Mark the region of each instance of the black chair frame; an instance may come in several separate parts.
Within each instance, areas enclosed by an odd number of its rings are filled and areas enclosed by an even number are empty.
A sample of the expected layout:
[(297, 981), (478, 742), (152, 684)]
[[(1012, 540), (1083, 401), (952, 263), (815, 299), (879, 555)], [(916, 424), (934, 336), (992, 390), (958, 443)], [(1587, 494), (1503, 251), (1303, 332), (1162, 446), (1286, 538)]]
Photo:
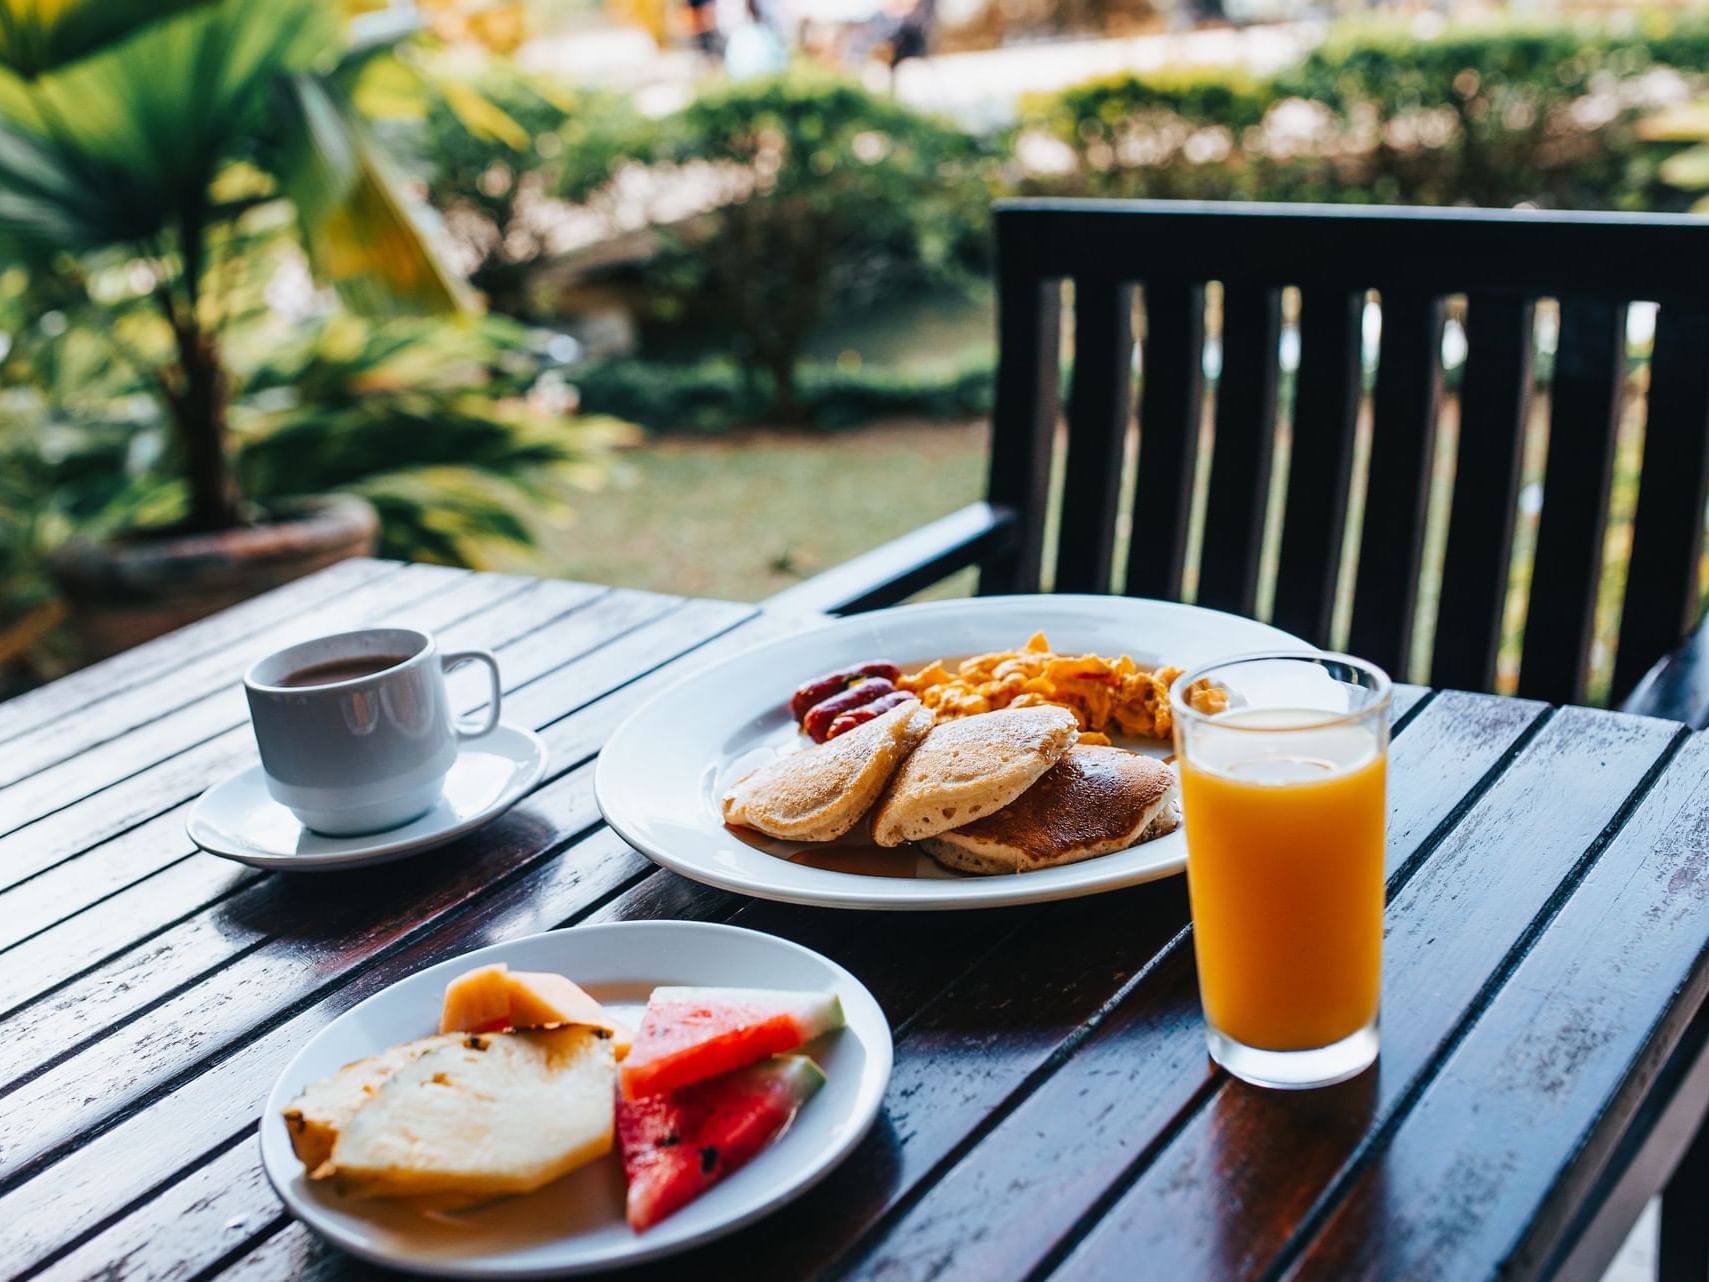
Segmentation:
[[(959, 568), (978, 566), (981, 593), (1037, 591), (1044, 576), (1053, 452), (1062, 420), (1068, 435), (1052, 577), (1055, 591), (1111, 592), (1180, 599), (1189, 557), (1189, 517), (1201, 467), (1210, 468), (1195, 601), (1242, 614), (1254, 613), (1277, 448), (1283, 288), (1300, 289), (1300, 344), (1271, 622), (1326, 645), (1344, 558), (1357, 429), (1364, 402), (1361, 319), (1369, 290), (1379, 291), (1383, 329), (1370, 410), (1370, 448), (1347, 648), (1402, 675), (1410, 669), (1442, 393), (1445, 299), (1465, 294), (1467, 343), (1443, 577), (1428, 667), (1431, 685), (1493, 689), (1533, 388), (1534, 305), (1557, 299), (1561, 324), (1551, 378), (1548, 451), (1518, 683), (1519, 694), (1564, 703), (1584, 700), (1627, 369), (1626, 309), (1639, 299), (1660, 305), (1649, 370), (1642, 467), (1614, 669), (1614, 694), (1632, 708), (1701, 725), (1709, 718), (1709, 643), (1693, 636), (1709, 483), (1709, 221), (1685, 216), (1179, 202), (1015, 200), (996, 205), (999, 356), (987, 498), (775, 597), (772, 604), (844, 613), (895, 603)], [(1221, 361), (1208, 457), (1200, 447), (1208, 391), (1203, 374), (1206, 284), (1222, 286)], [(1129, 553), (1116, 566), (1124, 452), (1136, 407), (1139, 445)], [(1073, 356), (1065, 404), (1060, 392), (1063, 282), (1073, 281)], [(1143, 294), (1143, 343), (1134, 329), (1135, 290)]]

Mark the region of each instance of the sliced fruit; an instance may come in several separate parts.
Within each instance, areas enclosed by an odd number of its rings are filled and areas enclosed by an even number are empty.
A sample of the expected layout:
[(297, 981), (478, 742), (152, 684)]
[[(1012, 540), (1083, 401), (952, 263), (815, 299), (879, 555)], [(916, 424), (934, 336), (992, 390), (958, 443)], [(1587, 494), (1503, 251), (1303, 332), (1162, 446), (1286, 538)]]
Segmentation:
[(511, 972), (510, 977), (510, 1021), (514, 1028), (529, 1028), (576, 1024), (600, 1028), (613, 1035), (613, 1050), (618, 1059), (624, 1058), (632, 1043), (632, 1031), (609, 1014), (602, 1005), (564, 975), (547, 972)]
[(447, 984), (440, 1022), (440, 1032), (486, 1032), (579, 1025), (602, 1028), (613, 1036), (616, 1058), (626, 1055), (632, 1039), (631, 1031), (609, 1014), (600, 1003), (564, 975), (547, 972), (511, 972), (503, 962), (468, 971)]
[(631, 1227), (642, 1232), (673, 1213), (750, 1160), (789, 1123), (803, 1102), (824, 1085), (824, 1073), (806, 1056), (780, 1056), (673, 1092), (617, 1102), (617, 1124), (627, 1184), (626, 1214)]
[(844, 1023), (840, 1002), (833, 993), (762, 989), (663, 987), (654, 988), (633, 1047), (622, 1068), (621, 1087), (626, 1098), (676, 1090), (790, 1050)]
[(495, 1196), (526, 1193), (611, 1150), (615, 1067), (611, 1039), (599, 1029), (577, 1026), (557, 1030), (463, 1036), (454, 1044), (424, 1053), (392, 1073), (340, 1133), (319, 1178), (333, 1178), (342, 1192), (361, 1197), (448, 1194)]
[(341, 1131), (393, 1073), (424, 1053), (457, 1044), (461, 1039), (454, 1035), (429, 1037), (394, 1047), (383, 1053), (347, 1064), (329, 1077), (305, 1087), (283, 1113), (293, 1150), (312, 1176), (328, 1160)]
[(441, 1033), (499, 1031), (508, 1025), (510, 1006), (509, 968), (503, 962), (470, 970), (452, 980), (446, 987), (439, 1029)]

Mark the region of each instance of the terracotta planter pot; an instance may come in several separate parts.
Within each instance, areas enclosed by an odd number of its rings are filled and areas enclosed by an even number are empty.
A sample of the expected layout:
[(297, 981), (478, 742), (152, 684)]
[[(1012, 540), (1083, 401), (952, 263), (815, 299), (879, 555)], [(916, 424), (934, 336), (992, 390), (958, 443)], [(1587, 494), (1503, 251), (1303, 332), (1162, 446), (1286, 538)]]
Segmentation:
[(340, 495), (296, 501), (268, 524), (215, 533), (68, 544), (51, 557), (50, 567), (72, 611), (73, 623), (88, 660), (110, 655), (344, 559), (373, 553), (380, 523), (373, 507), (361, 498)]

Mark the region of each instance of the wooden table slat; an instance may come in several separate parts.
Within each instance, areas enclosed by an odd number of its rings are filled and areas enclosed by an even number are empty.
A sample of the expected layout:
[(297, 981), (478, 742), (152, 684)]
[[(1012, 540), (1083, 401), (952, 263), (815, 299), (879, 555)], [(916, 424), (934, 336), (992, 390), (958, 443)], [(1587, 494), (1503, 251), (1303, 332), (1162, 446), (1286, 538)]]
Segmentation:
[[(248, 712), (242, 691), (235, 678), (201, 698), (153, 719), (145, 718), (111, 738), (14, 781), (0, 793), (0, 833), (11, 834), (35, 820), (90, 796), (186, 749), (194, 747), (245, 723)], [(339, 631), (367, 620), (407, 617), (414, 601), (427, 602), (418, 612), (437, 616), (435, 628), (473, 615), (527, 588), (526, 580), (466, 575), (436, 587), (435, 577), (419, 580), (416, 572), (441, 569), (423, 565), (384, 581), (374, 589), (372, 596), (391, 598), (374, 613), (365, 612), (358, 603), (371, 594), (357, 593), (335, 627)], [(264, 640), (253, 653), (266, 653), (271, 644)]]
[[(283, 1209), (260, 1166), (258, 1139), (252, 1132), (237, 1144), (211, 1158), (168, 1186), (139, 1213), (126, 1217), (35, 1275), (38, 1282), (84, 1282), (98, 1276), (105, 1282), (160, 1282), (191, 1277), (214, 1266), (264, 1231), (276, 1228)], [(161, 1233), (160, 1224), (171, 1224), (171, 1233)]]
[[(575, 921), (627, 920), (664, 916), (723, 920), (786, 935), (827, 951), (862, 977), (906, 1037), (914, 1035), (913, 1018), (949, 982), (968, 973), (983, 973), (991, 984), (1014, 983), (1031, 952), (996, 977), (980, 969), (985, 953), (1009, 939), (1034, 910), (1010, 910), (991, 913), (912, 914), (900, 920), (898, 933), (881, 935), (863, 927), (872, 917), (747, 900), (658, 872), (603, 828), (560, 858), (482, 904), (459, 948), (471, 949), (561, 923), (550, 915), (570, 902), (583, 906)], [(220, 1218), (265, 1224), (281, 1208), (264, 1183), (210, 1194)], [(584, 879), (591, 864), (608, 883), (621, 876), (629, 889), (589, 913), (585, 890), (572, 899), (560, 898), (571, 885), (565, 864), (582, 861)], [(344, 1267), (344, 1258), (317, 1245), (297, 1265), (305, 1279)], [(130, 1241), (141, 1231), (130, 1221), (153, 1214), (141, 1208), (109, 1230)], [(1164, 885), (1143, 893), (1163, 893), (1179, 899), (1179, 886)], [(944, 1024), (953, 1029), (960, 1001), (950, 1003)], [(978, 1055), (980, 1043), (968, 1042), (964, 1054)], [(159, 1274), (126, 1272), (117, 1275), (128, 1279)], [(1084, 917), (1085, 904), (1071, 909)], [(431, 962), (417, 957), (414, 968)], [(736, 1239), (738, 1250), (748, 1235)]]
[[(442, 851), (415, 861), (439, 874), (406, 886), (383, 868), (344, 874), (336, 900), (304, 879), (275, 877), (217, 908), (206, 966), (192, 965), (198, 981), (161, 994), (135, 1014), (132, 985), (92, 985), (96, 1009), (77, 1008), (77, 1019), (64, 1022), (83, 1037), (67, 1056), (18, 1079), (0, 1095), (0, 1186), (101, 1119), (185, 1071), (229, 1041), (310, 997), (352, 967), (483, 892), (497, 878), (514, 874), (516, 854), (494, 838), (516, 814), (486, 829), (483, 843), (465, 839), (446, 848), (463, 856), (455, 862)], [(551, 724), (544, 737), (561, 770), (589, 756), (636, 699), (632, 693), (598, 700), (575, 718), (552, 721), (577, 704), (547, 705), (548, 711), (518, 719)], [(685, 623), (661, 643), (665, 653), (651, 653), (637, 643), (591, 652), (575, 664), (582, 678), (571, 688), (587, 699), (681, 652), (689, 633)], [(704, 617), (702, 636), (726, 629), (752, 612), (744, 607), (701, 601), (684, 608)], [(256, 918), (267, 940), (226, 948), (217, 928), (223, 921)], [(197, 1038), (185, 1038), (184, 1029), (205, 1022), (209, 1010), (220, 1011), (219, 1025)], [(7, 1039), (36, 1051), (48, 1032), (41, 1026), (37, 1036)], [(301, 929), (311, 911), (317, 927), (311, 935)], [(536, 847), (521, 854), (522, 863), (543, 853)], [(14, 1026), (42, 1006), (12, 1017)], [(604, 684), (595, 675), (600, 667), (610, 674)], [(485, 845), (472, 859), (468, 846)], [(245, 909), (246, 895), (258, 902)]]
[(1402, 725), (1433, 693), (1429, 688), (1405, 683), (1396, 683), (1393, 688), (1391, 704), (1391, 722), (1397, 726)]
[[(490, 943), (553, 927), (596, 908), (606, 896), (649, 872), (652, 866), (609, 833), (563, 850), (564, 843), (598, 822), (591, 792), (592, 766), (584, 765), (542, 787), (519, 809), (484, 832), (477, 864), (492, 867), (517, 864), (542, 851), (528, 874), (491, 886), (463, 909), (372, 964), (353, 966), (306, 1008), (271, 1027), (228, 1042), (223, 1056), (208, 1055), (193, 1070), (167, 1082), (145, 1111), (120, 1118), (113, 1112), (36, 1178), (15, 1183), (0, 1198), (0, 1222), (22, 1226), (8, 1243), (17, 1267), (24, 1268), (53, 1256), (174, 1176), (190, 1155), (220, 1149), (250, 1127), (272, 1079), (307, 1039), (354, 1003), (425, 965)], [(800, 624), (766, 615), (737, 626), (608, 698), (607, 715), (570, 719), (549, 746), (564, 759), (585, 759), (629, 708), (693, 670)], [(425, 876), (463, 869), (477, 843), (469, 839), (413, 862)], [(162, 1133), (173, 1136), (169, 1146), (156, 1142)]]
[[(1143, 1253), (1175, 1276), (1253, 1277), (1262, 1275), (1338, 1172), (1359, 1153), (1365, 1132), (1402, 1107), (1480, 999), (1486, 982), (1602, 834), (1610, 814), (1645, 783), (1649, 770), (1670, 748), (1678, 728), (1668, 723), (1567, 709), (1555, 715), (1390, 902), (1384, 943), (1383, 1044), (1380, 1072), (1315, 1094), (1312, 1108), (1293, 1107), (1279, 1095), (1225, 1079), (1212, 1099), (1136, 1179), (1054, 1276), (1065, 1279), (1105, 1277), (1113, 1261)], [(1574, 789), (1559, 788), (1562, 777), (1584, 781)], [(1486, 857), (1499, 842), (1501, 858)], [(1227, 1213), (1239, 1207), (1238, 1225)]]
[[(183, 828), (189, 802), (0, 895), (0, 939), (6, 938), (5, 917), (9, 910), (21, 924), (27, 920), (13, 905), (22, 900), (24, 909), (60, 908), (54, 923), (0, 956), (0, 1013), (34, 994), (42, 994), (106, 957), (118, 954), (138, 940), (150, 939), (154, 945), (136, 963), (148, 976), (121, 981), (137, 1001), (139, 984), (163, 992), (161, 949), (173, 949), (173, 940), (160, 941), (156, 934), (198, 908), (256, 878), (255, 872), (206, 855), (196, 859), (202, 875), (180, 878), (189, 898), (176, 898), (147, 881), (153, 873), (190, 858), (196, 851)], [(442, 631), (442, 638), (450, 645), (493, 645), (500, 657), (507, 698), (505, 717), (515, 724), (543, 725), (568, 709), (564, 704), (536, 699), (530, 684), (597, 646), (607, 645), (669, 614), (679, 604), (672, 598), (636, 593), (615, 593), (560, 613), (549, 595), (513, 598), (497, 610)], [(453, 692), (467, 712), (485, 698), (485, 683), (479, 673), (471, 672), (453, 678)], [(246, 725), (232, 731), (233, 769), (253, 763), (257, 757)], [(529, 627), (515, 642), (499, 640), (510, 627)], [(76, 910), (110, 895), (95, 912), (81, 914)]]
[(1630, 1077), (1634, 1063), (1653, 1071), (1665, 1060), (1709, 989), (1701, 961), (1709, 931), (1709, 740), (1697, 735), (1685, 744), (1630, 820), (1588, 871), (1390, 1137), (1359, 1169), (1355, 1183), (1290, 1275), (1304, 1279), (1357, 1276), (1462, 1277), (1497, 1261), (1504, 1278), (1535, 1278), (1638, 1102), (1645, 1082)]
[[(885, 1231), (850, 1276), (862, 1278), (940, 1270), (949, 1278), (1019, 1274), (1045, 1261), (1101, 1192), (1199, 1100), (1210, 1078), (1189, 938), (1183, 938), (1073, 1057)], [(1543, 711), (1540, 705), (1510, 701), (1491, 708), (1478, 697), (1449, 694), (1436, 696), (1393, 742), (1388, 857), (1391, 874), (1404, 868), (1508, 757)], [(979, 1208), (1000, 1198), (1024, 1198), (1029, 1214), (987, 1223)], [(975, 1242), (962, 1231), (968, 1222), (980, 1222), (983, 1230)], [(1193, 1273), (1160, 1272), (1158, 1276), (1196, 1277)]]
[(200, 656), (262, 634), (277, 621), (377, 582), (404, 569), (399, 563), (367, 559), (345, 561), (175, 631), (99, 661), (48, 684), (20, 694), (0, 704), (0, 743), (38, 727), (89, 709), (94, 705), (139, 685), (162, 681)]
[[(214, 718), (202, 723), (205, 736), (185, 742), (184, 726), (174, 721), (164, 729), (166, 742), (150, 747), (151, 726), (144, 726), (99, 749), (81, 772), (74, 761), (63, 769), (49, 770), (0, 795), (0, 886), (12, 886), (199, 793), (226, 774), (246, 763), (254, 740), (242, 718), (236, 721)], [(464, 592), (470, 593), (467, 609), (477, 609), (497, 594), (508, 594), (508, 584), (486, 585), (471, 576), (466, 588), (460, 583), (406, 614), (419, 625), (436, 629), (466, 616)]]
[[(745, 606), (362, 561), (301, 583), (0, 709), (0, 1011), (13, 1035), (0, 1051), (0, 1208), (10, 1272), (20, 1280), (136, 1282), (221, 1278), (338, 1282), (372, 1274), (288, 1218), (257, 1166), (256, 1113), (275, 1076), (302, 1044), (355, 1003), (422, 967), (490, 943), (586, 922), (671, 918), (735, 922), (817, 948), (864, 979), (893, 1023), (897, 1062), (879, 1123), (850, 1158), (781, 1217), (628, 1276), (655, 1282), (695, 1273), (776, 1282), (802, 1278), (999, 1279), (1158, 1277), (1543, 1276), (1671, 1085), (1657, 1070), (1709, 999), (1709, 742), (1669, 723), (1412, 686), (1396, 687), (1390, 801), (1384, 1052), (1374, 1073), (1307, 1095), (1262, 1093), (1230, 1079), (1206, 1059), (1182, 879), (1076, 901), (974, 913), (864, 914), (754, 901), (659, 871), (602, 825), (591, 793), (595, 754), (624, 715), (687, 672), (804, 624)], [(319, 880), (264, 874), (193, 852), (181, 828), (193, 796), (255, 756), (236, 679), (252, 652), (357, 620), (404, 618), (500, 655), (508, 720), (541, 730), (553, 767), (526, 803), (477, 835), (394, 868)], [(478, 685), (459, 676), (453, 697), (470, 705)]]
[[(1128, 892), (1122, 897), (1153, 905), (1153, 910), (1111, 917), (1093, 902), (1059, 905), (1037, 912), (934, 915), (904, 918), (881, 937), (868, 930), (855, 932), (861, 951), (830, 947), (831, 953), (866, 981), (902, 1030), (898, 1068), (887, 1109), (888, 1126), (794, 1212), (811, 1230), (781, 1236), (761, 1225), (701, 1254), (702, 1263), (715, 1277), (728, 1268), (750, 1277), (799, 1277), (808, 1264), (802, 1253), (832, 1245), (824, 1236), (851, 1208), (875, 1198), (880, 1209), (898, 1174), (885, 1166), (922, 1164), (916, 1178), (937, 1158), (922, 1132), (936, 1132), (941, 1144), (952, 1144), (969, 1118), (977, 1116), (981, 1098), (996, 1103), (1079, 1031), (1075, 1016), (1095, 1013), (1119, 967), (1113, 959), (1127, 956), (1129, 968), (1177, 931), (1186, 913), (1178, 881)], [(1038, 1009), (1026, 1012), (1028, 1028), (1052, 1020), (1066, 1021), (1054, 1039), (1042, 1028), (1025, 1044), (968, 1029), (965, 1013), (1017, 993), (1028, 994)], [(652, 879), (591, 919), (634, 916), (637, 911), (684, 914), (683, 896), (695, 901), (706, 892), (668, 875)], [(295, 1226), (283, 1230), (284, 1243), (259, 1248), (264, 1258), (288, 1248), (295, 1276), (310, 1278), (338, 1273), (340, 1257), (306, 1241)], [(933, 1000), (930, 1020), (913, 1019), (912, 1008), (941, 981), (958, 973), (968, 978)], [(758, 910), (823, 922), (848, 922), (850, 916), (760, 904)], [(951, 1052), (969, 1064), (969, 1072), (943, 1074), (940, 1057)], [(1018, 934), (1023, 944), (990, 959), (981, 953)], [(786, 920), (747, 922), (803, 939)], [(638, 1279), (672, 1276), (668, 1265), (634, 1274)], [(1048, 913), (1060, 918), (1055, 928), (1027, 930)], [(1077, 977), (1060, 975), (1066, 958), (1079, 966)], [(1008, 1070), (992, 1066), (997, 1053), (1015, 1060)], [(805, 939), (817, 948), (829, 946), (823, 933)], [(1136, 921), (1165, 932), (1147, 936)], [(655, 886), (664, 891), (664, 902), (650, 900)], [(909, 1140), (897, 1156), (898, 1131)]]
[[(105, 1031), (241, 959), (245, 968), (263, 963), (268, 942), (299, 933), (303, 918), (302, 887), (296, 879), (272, 877), (233, 893), (147, 937), (142, 946), (126, 950), (127, 937), (106, 940), (111, 957), (58, 990), (39, 995), (34, 1002), (8, 1017), (18, 1034), (0, 1046), (0, 1084), (16, 1081), (27, 1064), (41, 1064), (93, 1041)], [(40, 969), (6, 965), (0, 991), (43, 983), (51, 973), (46, 964), (72, 965), (80, 958), (53, 951), (75, 946), (84, 955), (104, 944), (74, 918), (64, 931), (43, 933), (4, 958), (40, 963)], [(412, 900), (402, 895), (376, 900), (370, 895), (347, 905), (340, 899), (321, 916), (312, 947), (322, 955), (344, 946), (342, 931), (362, 932), (347, 914), (365, 912), (384, 920), (407, 915)], [(561, 702), (539, 703), (527, 686), (507, 700), (511, 722), (537, 728), (569, 711)], [(572, 633), (585, 643), (598, 638), (594, 617), (578, 617)], [(618, 610), (603, 644), (618, 636), (634, 637), (626, 613)], [(224, 984), (242, 982), (238, 972), (209, 981), (216, 997)], [(638, 663), (651, 654), (644, 634), (633, 652)], [(582, 695), (591, 699), (606, 690), (590, 680)], [(731, 607), (718, 607), (711, 625), (729, 620)], [(180, 905), (163, 903), (157, 910), (171, 912)], [(485, 691), (466, 700), (472, 706)]]
[[(260, 637), (246, 638), (175, 669), (168, 678), (113, 694), (75, 717), (63, 717), (11, 739), (0, 756), (0, 789), (17, 796), (16, 784), (58, 766), (68, 774), (88, 765), (91, 750), (108, 744), (141, 727), (150, 727), (150, 740), (169, 741), (161, 722), (181, 723), (188, 729), (223, 711), (225, 725), (234, 725), (247, 716), (240, 685), (243, 672), (261, 654), (318, 636), (349, 630), (371, 620), (392, 618), (395, 612), (456, 587), (476, 594), (463, 600), (471, 613), (503, 599), (547, 587), (525, 578), (475, 575), (445, 567), (424, 565), (410, 567), (275, 624)], [(587, 585), (549, 585), (559, 592), (587, 599), (598, 593)], [(229, 715), (235, 703), (237, 718)]]

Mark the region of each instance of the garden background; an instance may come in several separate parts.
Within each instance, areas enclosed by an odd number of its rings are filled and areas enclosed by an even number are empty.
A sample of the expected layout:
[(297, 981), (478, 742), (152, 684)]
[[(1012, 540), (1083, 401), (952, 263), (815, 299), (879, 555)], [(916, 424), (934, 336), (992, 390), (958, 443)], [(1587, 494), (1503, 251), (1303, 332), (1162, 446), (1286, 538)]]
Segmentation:
[[(550, 64), (584, 29), (621, 17), (580, 4), (424, 4), (420, 26), (329, 73), (387, 169), (437, 214), (437, 237), (482, 300), (478, 316), (365, 315), (291, 230), (303, 214), (243, 156), (222, 156), (213, 198), (229, 213), (197, 274), (221, 323), (234, 469), (251, 504), (340, 491), (362, 494), (380, 510), (381, 554), (754, 600), (968, 502), (981, 492), (993, 360), (988, 203), (1009, 194), (1691, 210), (1709, 173), (1709, 16), (1651, 9), (1528, 18), (1393, 13), (1290, 21), (1260, 55), (1194, 65), (1167, 43), (1158, 65), (937, 115), (911, 104), (905, 83), (803, 57), (781, 75), (735, 79), (698, 64), (657, 93)], [(154, 369), (174, 337), (154, 305), (171, 247), (37, 253), (0, 273), (0, 694), (56, 674), (83, 656), (51, 567), (56, 548), (185, 521), (191, 499)], [(1169, 37), (1181, 16), (1136, 5), (1091, 3), (1035, 13), (1017, 4), (943, 38), (961, 59), (1042, 39)], [(1537, 407), (1516, 557), (1526, 560), (1544, 439), (1552, 320), (1544, 309)], [(1642, 421), (1624, 428), (1608, 557), (1623, 556)], [(1633, 309), (1629, 376), (1643, 380), (1653, 314)], [(1453, 310), (1443, 351), (1451, 393), (1463, 352), (1462, 313)], [(1283, 334), (1284, 420), (1298, 337)], [(1450, 468), (1454, 439), (1451, 394), (1438, 458)], [(1206, 375), (1218, 372), (1214, 289)], [(1214, 14), (1198, 28), (1253, 39)], [(902, 69), (930, 87), (934, 59)]]

